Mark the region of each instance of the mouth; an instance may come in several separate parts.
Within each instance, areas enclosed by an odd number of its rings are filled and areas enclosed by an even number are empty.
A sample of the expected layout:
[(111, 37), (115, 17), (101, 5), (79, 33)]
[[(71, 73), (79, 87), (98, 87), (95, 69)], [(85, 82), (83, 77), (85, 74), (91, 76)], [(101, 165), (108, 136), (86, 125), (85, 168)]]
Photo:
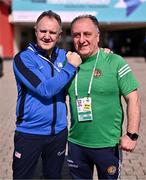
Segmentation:
[(82, 50), (87, 49), (88, 45), (83, 45), (85, 46), (79, 46), (79, 49)]
[(47, 47), (48, 46), (52, 45), (51, 44), (51, 42), (42, 42), (42, 45)]
[(51, 43), (51, 40), (47, 39), (42, 39), (42, 41), (44, 44), (48, 44)]
[(47, 41), (43, 41), (44, 44), (49, 44), (51, 42)]

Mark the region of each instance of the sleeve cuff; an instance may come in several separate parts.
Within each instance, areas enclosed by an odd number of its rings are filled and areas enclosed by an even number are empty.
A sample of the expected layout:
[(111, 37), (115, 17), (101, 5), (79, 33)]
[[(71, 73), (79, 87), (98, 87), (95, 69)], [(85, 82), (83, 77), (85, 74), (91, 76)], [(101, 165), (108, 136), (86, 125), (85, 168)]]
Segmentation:
[(65, 66), (63, 68), (64, 70), (70, 73), (74, 73), (77, 69), (77, 67), (76, 67), (71, 64), (67, 62), (66, 62)]

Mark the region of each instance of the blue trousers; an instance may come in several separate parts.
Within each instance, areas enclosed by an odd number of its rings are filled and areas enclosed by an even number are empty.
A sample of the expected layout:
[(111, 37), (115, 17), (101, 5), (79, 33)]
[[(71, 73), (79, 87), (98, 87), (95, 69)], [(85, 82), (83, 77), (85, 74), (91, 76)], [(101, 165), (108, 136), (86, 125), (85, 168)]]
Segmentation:
[(121, 154), (120, 156), (121, 151), (118, 148), (118, 146), (114, 147), (104, 148), (88, 148), (77, 145), (70, 142), (69, 141), (68, 148), (68, 156), (67, 160), (68, 166), (70, 170), (70, 174), (73, 179), (93, 179), (93, 175), (94, 165), (96, 166), (98, 177), (98, 179), (118, 179), (120, 175), (121, 159)]
[(60, 179), (61, 177), (62, 166), (63, 166), (65, 156), (65, 152), (67, 137), (67, 129), (66, 129), (61, 132), (55, 135), (36, 135), (19, 132), (15, 131), (14, 141), (14, 145), (13, 162), (12, 166), (13, 172), (13, 179), (31, 179), (33, 176), (34, 171), (36, 167), (40, 155), (42, 159), (43, 175), (45, 179)]

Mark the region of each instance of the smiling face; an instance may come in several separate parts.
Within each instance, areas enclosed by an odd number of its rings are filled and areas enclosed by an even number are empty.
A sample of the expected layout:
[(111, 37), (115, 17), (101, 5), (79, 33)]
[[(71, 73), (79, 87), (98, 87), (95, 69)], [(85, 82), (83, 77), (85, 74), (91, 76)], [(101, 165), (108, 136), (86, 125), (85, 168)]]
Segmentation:
[(98, 49), (99, 37), (99, 32), (98, 27), (94, 24), (90, 18), (82, 18), (80, 19), (79, 19), (73, 23), (71, 31), (72, 33), (72, 35), (74, 46), (76, 50), (80, 55), (82, 58), (86, 58), (93, 55), (97, 53)]
[(37, 41), (37, 45), (42, 49), (47, 51), (50, 56), (51, 54), (53, 49), (56, 44), (59, 40), (61, 32), (61, 28), (56, 19), (52, 17), (51, 18), (47, 16), (44, 16), (38, 23), (35, 28), (35, 33)]

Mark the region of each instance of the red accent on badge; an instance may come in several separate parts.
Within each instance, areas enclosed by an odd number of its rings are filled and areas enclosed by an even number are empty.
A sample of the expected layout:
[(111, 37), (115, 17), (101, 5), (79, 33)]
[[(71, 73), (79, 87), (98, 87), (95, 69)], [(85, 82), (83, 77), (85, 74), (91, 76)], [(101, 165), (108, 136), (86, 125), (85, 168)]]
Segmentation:
[(98, 77), (101, 76), (101, 70), (97, 69), (95, 69), (94, 72), (94, 77)]

